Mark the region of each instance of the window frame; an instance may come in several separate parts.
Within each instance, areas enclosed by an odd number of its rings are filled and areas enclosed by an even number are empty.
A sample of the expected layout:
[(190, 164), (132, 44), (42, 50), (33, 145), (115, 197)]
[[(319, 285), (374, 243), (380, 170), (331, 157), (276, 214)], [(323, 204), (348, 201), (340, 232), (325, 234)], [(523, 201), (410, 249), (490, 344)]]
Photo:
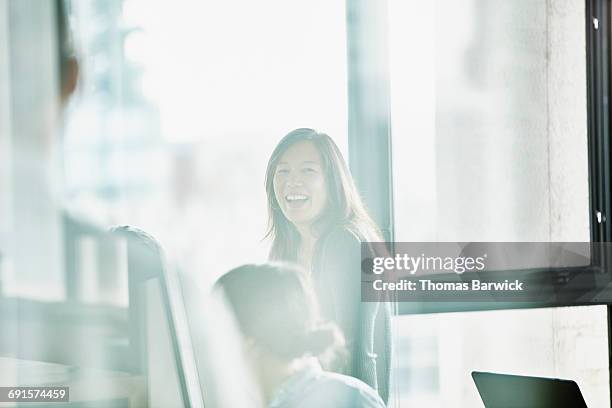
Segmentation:
[[(392, 151), (389, 72), (388, 61), (387, 21), (388, 1), (373, 2), (347, 0), (348, 121), (349, 164), (357, 185), (373, 217), (381, 228), (386, 241), (393, 242), (394, 238)], [(607, 101), (610, 93), (610, 46), (611, 42), (610, 5), (604, 0), (585, 0), (586, 59), (587, 79), (587, 111), (589, 210), (591, 243), (612, 242), (612, 224), (608, 218), (612, 215), (611, 183), (610, 108)], [(398, 302), (396, 306), (398, 314), (404, 314), (533, 308), (606, 304), (600, 301), (581, 303), (560, 301), (552, 303), (430, 302), (426, 303)], [(594, 259), (591, 265), (585, 267), (541, 270), (535, 269), (525, 271), (534, 276), (544, 273), (552, 274), (551, 279), (562, 280), (585, 274), (601, 282), (601, 271), (609, 271), (609, 261), (605, 259)], [(469, 280), (469, 275), (474, 273), (466, 273), (464, 277)], [(612, 323), (608, 324), (612, 334)], [(612, 311), (608, 305), (609, 316)]]

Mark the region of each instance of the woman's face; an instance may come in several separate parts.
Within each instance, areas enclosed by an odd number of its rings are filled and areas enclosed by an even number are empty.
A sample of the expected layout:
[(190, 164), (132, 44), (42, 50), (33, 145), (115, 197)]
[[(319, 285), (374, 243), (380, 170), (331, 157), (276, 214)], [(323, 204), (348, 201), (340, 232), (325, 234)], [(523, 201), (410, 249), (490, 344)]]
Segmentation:
[(297, 227), (309, 227), (321, 214), (327, 204), (327, 186), (319, 152), (310, 141), (302, 141), (294, 144), (281, 156), (275, 170), (273, 186), (276, 199), (285, 217)]

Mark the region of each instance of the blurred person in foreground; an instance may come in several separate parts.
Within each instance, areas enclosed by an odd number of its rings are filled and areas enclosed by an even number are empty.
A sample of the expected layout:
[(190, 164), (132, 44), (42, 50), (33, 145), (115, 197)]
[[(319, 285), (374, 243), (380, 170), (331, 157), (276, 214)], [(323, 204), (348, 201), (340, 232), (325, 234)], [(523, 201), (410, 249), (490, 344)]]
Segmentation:
[(288, 264), (270, 263), (259, 265), (245, 265), (232, 270), (221, 277), (214, 286), (217, 291), (222, 291), (243, 335), (247, 356), (268, 408), (384, 408), (384, 403), (374, 390), (365, 383), (355, 378), (322, 370), (318, 357), (325, 360), (344, 346), (343, 336), (335, 325), (321, 320), (315, 295), (304, 271)]
[(62, 0), (55, 0), (57, 29), (58, 39), (59, 73), (60, 96), (61, 108), (63, 109), (70, 97), (74, 92), (77, 86), (79, 75), (79, 63), (74, 51), (73, 41), (70, 32), (68, 24), (64, 1)]

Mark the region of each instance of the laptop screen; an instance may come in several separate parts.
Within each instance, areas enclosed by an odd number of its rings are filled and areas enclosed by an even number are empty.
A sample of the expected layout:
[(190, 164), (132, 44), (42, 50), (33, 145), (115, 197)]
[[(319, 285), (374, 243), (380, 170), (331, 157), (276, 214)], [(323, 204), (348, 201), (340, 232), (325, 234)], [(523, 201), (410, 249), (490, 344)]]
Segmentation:
[(576, 408), (587, 408), (586, 404), (576, 382), (569, 380), (511, 375), (474, 371), (472, 376), (481, 397), (486, 408)]

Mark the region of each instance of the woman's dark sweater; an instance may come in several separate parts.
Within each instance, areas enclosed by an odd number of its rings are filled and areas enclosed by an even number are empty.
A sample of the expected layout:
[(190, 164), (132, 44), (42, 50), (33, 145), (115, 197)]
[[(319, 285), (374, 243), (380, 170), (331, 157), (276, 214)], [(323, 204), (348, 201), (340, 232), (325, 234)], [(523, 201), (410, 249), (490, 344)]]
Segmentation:
[(312, 276), (324, 317), (337, 323), (346, 338), (349, 354), (347, 358), (329, 369), (358, 378), (376, 389), (384, 401), (388, 401), (391, 363), (391, 311), (390, 304), (386, 302), (361, 302), (361, 241), (355, 234), (345, 228), (336, 228), (324, 236), (314, 255)]

